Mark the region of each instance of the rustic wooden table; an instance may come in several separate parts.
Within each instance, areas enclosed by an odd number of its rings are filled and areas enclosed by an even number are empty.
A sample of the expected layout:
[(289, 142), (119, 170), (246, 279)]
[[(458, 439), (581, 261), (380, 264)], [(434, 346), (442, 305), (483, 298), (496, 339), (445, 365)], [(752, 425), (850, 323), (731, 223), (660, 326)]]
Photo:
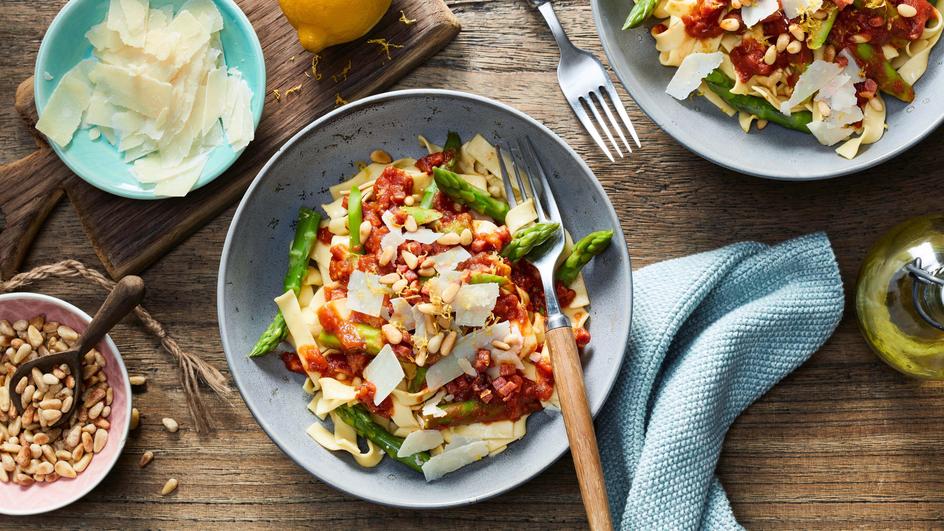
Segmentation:
[[(632, 103), (628, 106), (645, 147), (626, 162), (608, 164), (575, 120), (556, 86), (557, 51), (541, 20), (523, 2), (503, 0), (450, 0), (464, 30), (450, 46), (404, 80), (397, 88), (431, 87), (467, 90), (509, 103), (545, 123), (578, 150), (604, 184), (620, 215), (635, 267), (748, 239), (772, 242), (825, 229), (834, 245), (847, 287), (848, 309), (837, 333), (819, 353), (739, 418), (727, 438), (718, 470), (740, 521), (749, 528), (930, 528), (944, 518), (944, 454), (940, 435), (944, 430), (944, 387), (905, 379), (869, 353), (856, 327), (851, 297), (857, 268), (870, 243), (885, 229), (910, 216), (939, 211), (943, 178), (934, 135), (906, 154), (871, 171), (832, 181), (802, 184), (771, 182), (732, 173), (698, 159), (654, 126)], [(49, 525), (117, 528), (207, 526), (225, 523), (259, 527), (316, 525), (343, 528), (412, 528), (423, 526), (458, 528), (573, 528), (587, 525), (569, 456), (526, 485), (486, 504), (443, 511), (416, 512), (370, 505), (322, 484), (286, 458), (259, 428), (238, 399), (231, 407), (211, 402), (219, 429), (211, 435), (196, 435), (186, 412), (174, 366), (138, 322), (127, 321), (113, 333), (131, 371), (149, 376), (148, 391), (134, 397), (143, 415), (142, 427), (130, 437), (124, 456), (106, 482), (72, 508), (34, 520), (5, 518), (0, 525)], [(189, 348), (225, 369), (215, 316), (215, 286), (220, 249), (233, 212), (232, 207), (143, 274), (149, 288), (147, 307)], [(34, 149), (31, 138), (12, 108), (14, 87), (30, 74), (42, 34), (63, 0), (2, 0), (0, 14), (0, 162), (20, 157)], [(53, 211), (23, 267), (27, 268), (67, 257), (98, 264), (74, 212), (65, 201)], [(602, 55), (587, 0), (565, 0), (555, 6), (574, 43)], [(36, 288), (93, 310), (102, 296), (87, 284), (47, 281)], [(181, 486), (171, 497), (159, 497), (160, 488), (168, 477), (178, 477)], [(161, 430), (160, 417), (176, 417), (183, 427), (176, 435)], [(143, 451), (154, 450), (156, 460), (145, 470), (136, 466)]]

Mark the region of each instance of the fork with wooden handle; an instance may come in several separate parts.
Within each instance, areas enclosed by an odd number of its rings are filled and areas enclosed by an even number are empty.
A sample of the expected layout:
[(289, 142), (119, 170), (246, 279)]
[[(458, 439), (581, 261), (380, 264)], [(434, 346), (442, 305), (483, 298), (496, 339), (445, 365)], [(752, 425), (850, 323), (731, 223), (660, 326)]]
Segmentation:
[[(558, 230), (544, 243), (525, 258), (539, 270), (546, 298), (547, 318), (545, 341), (551, 357), (554, 378), (581, 492), (590, 527), (594, 530), (611, 530), (612, 526), (602, 468), (591, 414), (586, 395), (580, 359), (570, 321), (562, 312), (554, 289), (554, 270), (564, 248), (563, 230)], [(561, 217), (547, 179), (530, 139), (525, 139), (503, 149), (497, 145), (499, 163), (507, 199), (512, 207), (517, 203), (511, 178), (513, 172), (522, 201), (532, 197), (539, 223), (560, 222)], [(510, 162), (505, 159), (504, 150), (510, 154)]]

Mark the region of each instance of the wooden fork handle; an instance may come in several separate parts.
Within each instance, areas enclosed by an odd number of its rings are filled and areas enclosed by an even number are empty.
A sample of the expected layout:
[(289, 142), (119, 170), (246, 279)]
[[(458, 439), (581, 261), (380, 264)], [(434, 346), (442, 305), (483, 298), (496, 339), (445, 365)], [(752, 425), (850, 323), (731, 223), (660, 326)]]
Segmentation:
[(560, 402), (583, 501), (591, 530), (608, 531), (612, 529), (606, 489), (592, 418), (587, 399), (580, 360), (572, 328), (568, 325), (546, 331), (546, 342), (550, 352), (556, 389)]
[(138, 276), (128, 275), (119, 280), (95, 315), (83, 334), (80, 344), (79, 352), (85, 353), (99, 343), (102, 339), (118, 322), (143, 301), (145, 287), (142, 279)]

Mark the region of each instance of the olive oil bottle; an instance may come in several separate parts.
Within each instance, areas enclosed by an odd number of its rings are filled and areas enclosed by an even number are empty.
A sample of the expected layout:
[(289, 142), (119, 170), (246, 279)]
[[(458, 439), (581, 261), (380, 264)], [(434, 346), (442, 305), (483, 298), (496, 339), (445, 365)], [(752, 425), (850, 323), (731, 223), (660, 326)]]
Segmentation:
[(877, 355), (892, 367), (910, 376), (929, 379), (944, 379), (944, 215), (929, 215), (912, 219), (895, 227), (882, 236), (866, 256), (859, 273), (856, 297), (856, 308), (859, 325), (866, 340)]

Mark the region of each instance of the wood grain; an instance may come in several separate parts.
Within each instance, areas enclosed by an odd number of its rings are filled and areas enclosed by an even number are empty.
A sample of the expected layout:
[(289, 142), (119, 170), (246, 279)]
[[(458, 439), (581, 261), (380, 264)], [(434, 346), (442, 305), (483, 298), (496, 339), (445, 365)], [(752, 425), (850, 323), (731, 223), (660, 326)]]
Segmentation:
[[(596, 173), (618, 211), (635, 268), (743, 240), (773, 242), (824, 229), (832, 240), (850, 298), (862, 256), (883, 231), (911, 216), (940, 211), (944, 172), (940, 163), (939, 137), (932, 136), (897, 159), (863, 173), (820, 183), (780, 183), (734, 174), (697, 158), (653, 125), (628, 98), (624, 99), (644, 145), (629, 160), (610, 165), (574, 119), (556, 85), (557, 50), (539, 15), (522, 2), (449, 0), (464, 29), (453, 42), (393, 88), (449, 88), (471, 91), (513, 105), (544, 123), (571, 144)], [(944, 384), (905, 379), (873, 356), (857, 331), (851, 297), (842, 324), (823, 349), (739, 417), (727, 435), (718, 471), (740, 522), (750, 529), (934, 529), (944, 521)], [(144, 418), (108, 481), (71, 508), (42, 518), (47, 527), (78, 527), (102, 528), (301, 527), (389, 529), (573, 529), (587, 526), (572, 461), (566, 456), (526, 485), (486, 504), (440, 511), (409, 511), (371, 505), (327, 487), (295, 465), (260, 430), (243, 404), (211, 404), (221, 427), (214, 435), (198, 436), (191, 427), (173, 364), (138, 324), (127, 319), (112, 334), (132, 372), (149, 376), (148, 390), (133, 397)], [(182, 346), (225, 368), (213, 305), (220, 251), (233, 210), (232, 206), (143, 273), (149, 291), (145, 304), (179, 339)], [(11, 98), (18, 82), (30, 75), (38, 43), (60, 4), (54, 0), (5, 0), (0, 3), (0, 98)], [(52, 211), (23, 268), (69, 257), (96, 263), (74, 210), (63, 202)], [(574, 44), (602, 55), (587, 0), (560, 0), (554, 6)], [(32, 152), (36, 145), (7, 100), (0, 107), (0, 160), (14, 160)], [(102, 299), (99, 291), (82, 284), (49, 281), (36, 287), (93, 312)], [(172, 416), (183, 424), (180, 433), (168, 435), (159, 424), (162, 416)], [(168, 477), (180, 479), (180, 488), (168, 498), (157, 496)], [(19, 528), (36, 525), (37, 519), (6, 518), (0, 525)], [(136, 461), (146, 449), (155, 451), (155, 462), (140, 470)]]
[(557, 390), (582, 499), (586, 512), (590, 529), (596, 531), (612, 531), (612, 525), (603, 471), (592, 418), (585, 389), (583, 371), (572, 328), (566, 325), (546, 331), (546, 344), (551, 356), (555, 386)]
[[(48, 181), (31, 192), (46, 199), (40, 204), (29, 203), (30, 211), (18, 205), (26, 200), (19, 198), (7, 209), (15, 227), (26, 226), (30, 228), (40, 222), (54, 202), (44, 188), (65, 187), (97, 254), (109, 273), (115, 278), (140, 271), (239, 198), (262, 166), (283, 143), (301, 128), (337, 106), (338, 99), (354, 100), (381, 90), (399, 79), (449, 42), (459, 30), (459, 23), (441, 0), (396, 0), (389, 11), (368, 36), (353, 43), (323, 51), (315, 69), (312, 55), (301, 49), (294, 31), (271, 0), (237, 0), (259, 36), (266, 62), (267, 89), (264, 113), (254, 140), (233, 167), (207, 186), (182, 198), (147, 201), (125, 199), (107, 194), (71, 175), (63, 182), (61, 168), (35, 167), (41, 162), (48, 161), (48, 146), (41, 142), (40, 156), (29, 156), (29, 163), (20, 160), (9, 169), (10, 177), (15, 179), (17, 172), (32, 171), (36, 177), (48, 177)], [(16, 267), (31, 239), (32, 231), (16, 230), (18, 244), (8, 258), (0, 255), (5, 274)], [(30, 127), (35, 124), (36, 115), (31, 89), (17, 92), (16, 105)], [(395, 47), (386, 52), (377, 45), (366, 41), (382, 37)], [(410, 12), (415, 23), (406, 24), (400, 20), (401, 10)], [(287, 94), (276, 100), (274, 89)], [(32, 217), (21, 221), (19, 214)]]

